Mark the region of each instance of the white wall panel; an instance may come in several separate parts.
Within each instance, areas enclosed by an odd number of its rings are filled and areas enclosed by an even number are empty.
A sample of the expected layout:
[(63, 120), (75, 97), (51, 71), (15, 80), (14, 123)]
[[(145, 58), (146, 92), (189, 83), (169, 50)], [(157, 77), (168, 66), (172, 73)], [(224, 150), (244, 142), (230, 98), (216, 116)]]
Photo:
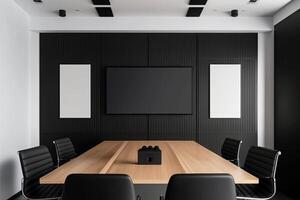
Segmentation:
[(258, 145), (270, 148), (274, 148), (274, 32), (268, 32), (266, 33), (259, 33), (258, 36)]

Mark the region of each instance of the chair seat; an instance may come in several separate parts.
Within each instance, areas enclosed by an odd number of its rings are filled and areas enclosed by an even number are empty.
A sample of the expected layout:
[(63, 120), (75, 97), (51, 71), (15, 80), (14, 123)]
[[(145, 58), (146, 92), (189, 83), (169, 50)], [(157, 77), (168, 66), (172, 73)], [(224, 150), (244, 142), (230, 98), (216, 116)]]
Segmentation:
[(256, 184), (238, 184), (237, 183), (236, 188), (237, 197), (240, 197), (264, 199), (272, 197), (273, 193), (273, 192), (266, 188), (261, 186), (262, 185)]
[(62, 195), (63, 189), (63, 185), (59, 185), (45, 184), (41, 184), (39, 185), (38, 185), (32, 189), (26, 192), (28, 193), (24, 194), (29, 198), (35, 199), (48, 198), (61, 197)]

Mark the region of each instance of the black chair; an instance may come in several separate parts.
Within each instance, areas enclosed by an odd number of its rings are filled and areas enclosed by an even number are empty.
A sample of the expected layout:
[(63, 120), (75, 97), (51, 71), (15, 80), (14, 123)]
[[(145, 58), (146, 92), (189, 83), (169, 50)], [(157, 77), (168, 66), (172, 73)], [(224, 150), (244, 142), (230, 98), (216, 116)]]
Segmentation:
[(62, 196), (63, 185), (49, 185), (39, 184), (39, 178), (45, 175), (54, 169), (55, 169), (55, 165), (47, 147), (45, 146), (38, 146), (40, 147), (31, 148), (26, 150), (18, 151), (23, 175), (22, 186), (22, 192), (23, 196), (27, 199), (57, 199)]
[(237, 140), (229, 138), (226, 138), (224, 142), (222, 147), (221, 152), (222, 157), (240, 167), (239, 158), (240, 149), (242, 142), (241, 140)]
[(172, 176), (169, 181), (167, 188), (165, 199), (168, 200), (196, 200), (194, 199), (201, 200), (236, 200), (236, 194), (234, 181), (232, 176), (228, 174), (178, 174)]
[(71, 142), (70, 138), (62, 138), (54, 141), (53, 142), (55, 146), (57, 158), (57, 165), (59, 166), (67, 162), (77, 156), (77, 155), (74, 148), (72, 141)]
[(281, 151), (272, 150), (260, 147), (251, 147), (247, 155), (244, 167), (244, 169), (255, 176), (259, 178), (259, 184), (236, 184), (237, 194), (237, 199), (271, 199), (276, 193), (276, 181), (275, 177), (278, 160), (279, 156), (281, 155)]
[(72, 174), (67, 177), (65, 182), (65, 186), (62, 200), (101, 200), (99, 199), (108, 200), (135, 200), (135, 192), (133, 184), (130, 177), (126, 175), (108, 174)]

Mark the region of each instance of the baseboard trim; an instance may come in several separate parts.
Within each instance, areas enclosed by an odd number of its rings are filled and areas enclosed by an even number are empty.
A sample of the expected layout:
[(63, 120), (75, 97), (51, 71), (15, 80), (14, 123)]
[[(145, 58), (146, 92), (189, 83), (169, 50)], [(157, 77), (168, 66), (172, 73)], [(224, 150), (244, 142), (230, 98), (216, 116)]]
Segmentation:
[(20, 191), (18, 192), (6, 200), (15, 200), (18, 196), (22, 195), (22, 192)]

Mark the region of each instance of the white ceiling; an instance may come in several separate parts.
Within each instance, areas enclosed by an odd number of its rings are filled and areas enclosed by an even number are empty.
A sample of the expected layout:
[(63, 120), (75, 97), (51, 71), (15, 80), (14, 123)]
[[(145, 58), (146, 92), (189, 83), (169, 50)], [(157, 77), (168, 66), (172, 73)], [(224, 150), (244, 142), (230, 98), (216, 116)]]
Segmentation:
[[(110, 0), (114, 16), (119, 17), (184, 17), (189, 6), (188, 4), (189, 0)], [(228, 13), (233, 9), (238, 9), (240, 12), (240, 16), (255, 17), (273, 16), (277, 11), (292, 0), (258, 0), (258, 2), (254, 4), (249, 3), (249, 0), (208, 0), (201, 16), (217, 17), (224, 16), (229, 16)], [(91, 0), (43, 0), (43, 3), (34, 3), (33, 0), (14, 0), (30, 15), (36, 17), (52, 17), (57, 16), (57, 9), (63, 9), (67, 10), (67, 17), (98, 17), (97, 13)]]

